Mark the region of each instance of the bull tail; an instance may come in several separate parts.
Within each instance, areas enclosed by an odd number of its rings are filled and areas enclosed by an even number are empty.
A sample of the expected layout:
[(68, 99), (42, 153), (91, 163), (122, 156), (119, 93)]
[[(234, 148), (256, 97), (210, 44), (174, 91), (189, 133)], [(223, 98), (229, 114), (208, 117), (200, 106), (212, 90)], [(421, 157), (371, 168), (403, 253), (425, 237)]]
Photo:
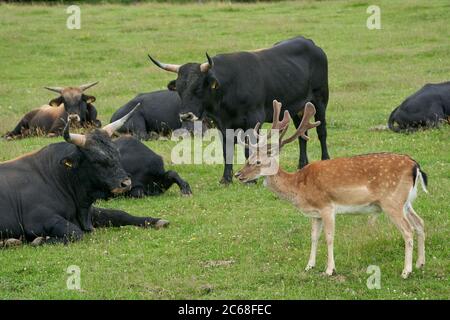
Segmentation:
[(394, 115), (399, 107), (397, 107), (392, 111), (388, 120), (388, 128), (393, 131), (396, 132), (400, 132), (401, 130), (399, 126), (396, 126), (394, 125), (396, 121), (394, 119)]

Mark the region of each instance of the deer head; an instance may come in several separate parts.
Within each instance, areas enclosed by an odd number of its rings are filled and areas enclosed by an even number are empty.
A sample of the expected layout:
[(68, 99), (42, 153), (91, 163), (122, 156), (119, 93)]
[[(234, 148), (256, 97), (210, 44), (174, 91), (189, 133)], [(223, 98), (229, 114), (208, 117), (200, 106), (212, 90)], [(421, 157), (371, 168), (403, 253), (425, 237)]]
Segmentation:
[(273, 116), (272, 127), (270, 131), (267, 135), (262, 135), (258, 133), (260, 125), (258, 122), (253, 131), (253, 135), (256, 137), (256, 143), (252, 143), (250, 140), (246, 142), (242, 137), (242, 132), (239, 132), (237, 139), (240, 144), (243, 144), (250, 148), (250, 155), (242, 169), (238, 171), (235, 175), (241, 182), (247, 182), (255, 180), (262, 176), (275, 175), (278, 171), (278, 156), (280, 151), (283, 146), (295, 140), (300, 137), (306, 140), (310, 138), (306, 135), (306, 131), (320, 125), (320, 121), (312, 123), (309, 122), (316, 112), (314, 105), (308, 101), (305, 106), (301, 123), (293, 135), (286, 139), (283, 139), (288, 129), (291, 118), (288, 111), (284, 111), (283, 120), (279, 120), (282, 104), (274, 99), (273, 104)]

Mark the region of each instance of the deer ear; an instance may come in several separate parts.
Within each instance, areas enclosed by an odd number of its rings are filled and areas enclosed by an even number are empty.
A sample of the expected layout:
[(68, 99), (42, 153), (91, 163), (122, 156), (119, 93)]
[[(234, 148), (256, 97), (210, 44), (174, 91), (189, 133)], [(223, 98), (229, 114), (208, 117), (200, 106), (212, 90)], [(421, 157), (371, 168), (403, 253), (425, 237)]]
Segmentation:
[(63, 103), (63, 98), (64, 97), (60, 96), (54, 99), (50, 100), (49, 105), (53, 107), (57, 107), (61, 104)]
[(176, 80), (173, 80), (169, 82), (167, 86), (168, 90), (172, 91), (176, 91)]
[(86, 95), (83, 94), (83, 99), (85, 102), (90, 104), (91, 103), (95, 102), (96, 100), (96, 98), (94, 96)]

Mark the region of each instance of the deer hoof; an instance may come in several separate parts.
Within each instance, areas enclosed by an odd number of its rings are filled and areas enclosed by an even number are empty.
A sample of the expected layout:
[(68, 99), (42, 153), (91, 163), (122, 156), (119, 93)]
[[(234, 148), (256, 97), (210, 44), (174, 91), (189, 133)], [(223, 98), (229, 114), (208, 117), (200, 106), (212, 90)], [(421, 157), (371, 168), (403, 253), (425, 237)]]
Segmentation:
[(328, 276), (332, 276), (336, 274), (336, 270), (334, 268), (332, 269), (327, 269), (325, 272), (326, 275)]
[(314, 268), (316, 266), (308, 264), (305, 269), (305, 271), (308, 271)]
[(401, 275), (403, 279), (407, 279), (411, 273), (411, 271), (409, 270), (403, 270), (402, 274)]

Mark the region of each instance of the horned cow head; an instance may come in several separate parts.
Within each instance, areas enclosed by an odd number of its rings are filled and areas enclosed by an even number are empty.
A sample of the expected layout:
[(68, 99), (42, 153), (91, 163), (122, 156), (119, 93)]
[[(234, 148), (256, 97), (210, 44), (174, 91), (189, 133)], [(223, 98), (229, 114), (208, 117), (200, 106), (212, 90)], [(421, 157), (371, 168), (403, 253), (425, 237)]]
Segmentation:
[(168, 90), (177, 91), (182, 101), (180, 116), (180, 121), (194, 121), (202, 117), (205, 105), (213, 105), (220, 95), (219, 88), (219, 82), (214, 71), (214, 60), (206, 53), (207, 62), (201, 63), (187, 63), (182, 65), (174, 64), (168, 64), (160, 62), (153, 58), (149, 55), (150, 60), (157, 66), (162, 69), (177, 74), (177, 79), (168, 83)]
[(91, 184), (106, 194), (118, 194), (127, 191), (131, 188), (131, 179), (121, 165), (119, 152), (113, 142), (111, 138), (115, 131), (121, 128), (141, 104), (137, 104), (134, 109), (122, 118), (105, 126), (101, 129), (97, 129), (87, 135), (70, 133), (70, 117), (63, 131), (63, 136), (66, 142), (76, 145), (78, 148), (74, 153), (60, 160), (60, 163), (65, 166), (68, 170), (81, 170), (83, 176), (90, 180)]
[(95, 102), (96, 98), (93, 96), (84, 94), (84, 91), (96, 85), (99, 81), (87, 84), (76, 87), (45, 87), (46, 89), (60, 94), (60, 96), (51, 100), (49, 103), (49, 105), (56, 107), (64, 103), (64, 109), (68, 114), (68, 118), (73, 122), (77, 122), (84, 121), (86, 117), (87, 111), (87, 104)]

